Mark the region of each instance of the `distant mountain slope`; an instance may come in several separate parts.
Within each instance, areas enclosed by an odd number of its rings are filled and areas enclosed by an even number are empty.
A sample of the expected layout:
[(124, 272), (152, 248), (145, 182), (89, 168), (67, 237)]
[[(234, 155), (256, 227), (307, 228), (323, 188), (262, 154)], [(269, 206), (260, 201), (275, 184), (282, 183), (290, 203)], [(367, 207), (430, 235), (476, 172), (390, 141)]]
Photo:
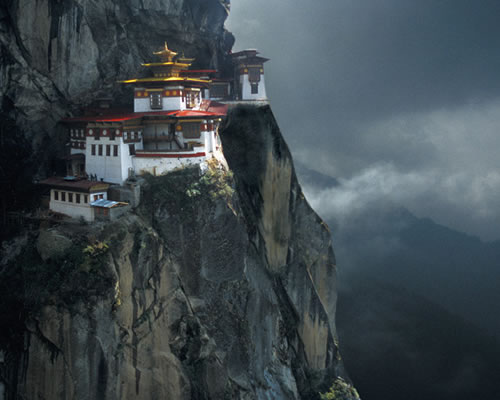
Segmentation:
[(343, 288), (339, 293), (337, 320), (342, 353), (346, 366), (355, 382), (362, 398), (370, 400), (438, 400), (495, 399), (498, 395), (497, 383), (500, 372), (498, 364), (500, 348), (496, 341), (482, 333), (478, 328), (447, 312), (435, 304), (403, 290), (371, 280), (360, 280), (353, 280), (349, 289)]
[(352, 217), (349, 223), (344, 225), (335, 233), (337, 253), (339, 264), (343, 266), (346, 282), (350, 282), (354, 276), (359, 275), (389, 283), (411, 290), (443, 306), (448, 310), (476, 324), (495, 336), (500, 337), (500, 315), (493, 311), (500, 302), (500, 293), (498, 289), (500, 282), (500, 243), (484, 243), (475, 237), (449, 229), (426, 218), (417, 218), (406, 210), (374, 208)]
[[(374, 279), (410, 290), (427, 298), (443, 306), (448, 310), (485, 329), (491, 334), (500, 337), (500, 314), (493, 312), (500, 302), (500, 242), (487, 243), (474, 236), (459, 232), (436, 223), (428, 218), (418, 218), (405, 208), (385, 202), (371, 202), (367, 207), (342, 215), (334, 214), (336, 219), (326, 220), (332, 230), (340, 272), (343, 276), (343, 284), (348, 284), (355, 278), (362, 276), (368, 279)], [(312, 195), (318, 190), (339, 186), (339, 182), (334, 178), (330, 178), (332, 183), (326, 187), (327, 177), (309, 173), (306, 168), (298, 167), (299, 179), (312, 189)], [(308, 200), (312, 199), (305, 189)]]
[(294, 160), (295, 168), (300, 180), (301, 184), (312, 184), (317, 187), (321, 189), (322, 188), (334, 187), (339, 185), (338, 180), (330, 176), (309, 168), (301, 162)]

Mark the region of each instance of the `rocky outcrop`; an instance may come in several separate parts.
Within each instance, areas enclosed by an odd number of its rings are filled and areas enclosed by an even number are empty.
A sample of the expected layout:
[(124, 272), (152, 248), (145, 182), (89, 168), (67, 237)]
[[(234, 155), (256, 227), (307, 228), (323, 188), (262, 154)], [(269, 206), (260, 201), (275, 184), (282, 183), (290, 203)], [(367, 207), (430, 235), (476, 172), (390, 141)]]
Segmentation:
[[(338, 350), (335, 327), (336, 285), (335, 262), (328, 228), (307, 204), (296, 178), (291, 157), (269, 107), (233, 107), (221, 132), (225, 156), (235, 178), (218, 170), (201, 178), (197, 170), (186, 169), (148, 180), (142, 187), (141, 204), (132, 212), (109, 224), (62, 223), (30, 232), (4, 248), (11, 254), (0, 263), (0, 391), (8, 399), (301, 399), (314, 399), (345, 377)], [(229, 1), (214, 0), (8, 0), (0, 5), (0, 148), (7, 156), (0, 159), (0, 180), (11, 190), (1, 198), (4, 211), (33, 188), (12, 183), (16, 180), (46, 174), (58, 152), (62, 154), (64, 138), (57, 129), (59, 119), (100, 96), (124, 97), (116, 80), (136, 75), (139, 67), (167, 39), (171, 48), (184, 50), (186, 56), (197, 58), (197, 66), (228, 69), (227, 56), (234, 39), (223, 28)]]
[[(336, 342), (335, 323), (336, 282), (335, 263), (328, 229), (306, 202), (296, 179), (291, 158), (269, 108), (239, 107), (232, 110), (221, 133), (227, 162), (234, 173), (234, 184), (229, 181), (229, 175), (201, 178), (196, 169), (189, 169), (150, 179), (143, 189), (143, 200), (136, 212), (107, 225), (94, 224), (87, 227), (60, 226), (54, 235), (65, 234), (74, 241), (84, 236), (109, 247), (90, 244), (72, 268), (100, 274), (107, 285), (97, 292), (74, 299), (70, 305), (59, 289), (47, 297), (47, 303), (28, 316), (22, 354), (18, 359), (15, 387), (7, 387), (12, 398), (65, 399), (284, 399), (317, 398), (320, 391), (325, 392), (338, 377), (345, 377)], [(64, 289), (68, 284), (63, 279), (57, 286)], [(39, 268), (47, 268), (40, 259)]]

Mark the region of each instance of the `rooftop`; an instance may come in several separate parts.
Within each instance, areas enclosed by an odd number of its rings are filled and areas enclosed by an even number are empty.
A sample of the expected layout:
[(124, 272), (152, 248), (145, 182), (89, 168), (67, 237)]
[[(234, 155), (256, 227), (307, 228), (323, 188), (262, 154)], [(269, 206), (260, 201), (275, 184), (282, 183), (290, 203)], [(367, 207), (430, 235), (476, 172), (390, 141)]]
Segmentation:
[(220, 103), (216, 103), (211, 107), (210, 101), (209, 104), (205, 105), (205, 109), (195, 110), (185, 110), (163, 111), (128, 113), (100, 116), (82, 116), (65, 118), (61, 121), (66, 122), (122, 122), (136, 119), (140, 119), (144, 117), (172, 117), (176, 118), (199, 117), (221, 117), (227, 114), (227, 108), (221, 107)]
[(87, 192), (106, 191), (110, 185), (109, 183), (105, 182), (96, 181), (92, 181), (85, 179), (80, 179), (72, 177), (50, 177), (40, 182), (40, 184), (50, 186), (55, 188), (64, 189), (71, 191), (82, 192)]

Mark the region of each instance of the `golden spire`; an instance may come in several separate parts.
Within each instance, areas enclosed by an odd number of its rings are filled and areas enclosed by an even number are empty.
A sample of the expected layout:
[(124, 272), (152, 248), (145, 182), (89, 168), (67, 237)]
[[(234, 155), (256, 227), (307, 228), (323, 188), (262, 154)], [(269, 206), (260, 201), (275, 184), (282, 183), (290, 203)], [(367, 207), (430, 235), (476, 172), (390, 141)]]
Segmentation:
[(164, 47), (165, 48), (160, 51), (156, 52), (153, 53), (156, 55), (160, 56), (164, 62), (173, 62), (173, 58), (177, 55), (177, 53), (169, 49), (167, 45), (167, 42), (165, 41)]

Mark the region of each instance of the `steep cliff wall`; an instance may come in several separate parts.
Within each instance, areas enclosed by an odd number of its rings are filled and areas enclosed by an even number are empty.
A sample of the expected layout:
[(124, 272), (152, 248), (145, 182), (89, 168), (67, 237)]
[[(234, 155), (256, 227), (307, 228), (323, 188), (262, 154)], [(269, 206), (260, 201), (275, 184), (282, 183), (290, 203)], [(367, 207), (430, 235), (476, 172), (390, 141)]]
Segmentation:
[[(308, 205), (297, 182), (290, 156), (269, 108), (239, 107), (230, 112), (222, 134), (225, 155), (234, 175), (234, 182), (219, 172), (209, 179), (200, 178), (196, 169), (188, 169), (148, 180), (140, 209), (114, 223), (85, 226), (62, 225), (48, 232), (70, 238), (72, 243), (51, 252), (41, 251), (50, 241), (36, 232), (28, 242), (38, 243), (38, 253), (44, 254), (45, 262), (27, 246), (22, 254), (31, 254), (29, 271), (34, 273), (23, 284), (27, 296), (33, 292), (29, 280), (48, 280), (49, 292), (33, 306), (28, 298), (24, 338), (18, 346), (18, 357), (7, 356), (16, 372), (7, 383), (10, 398), (67, 399), (163, 399), (285, 399), (314, 398), (344, 373), (335, 338), (336, 273), (329, 230)], [(89, 243), (107, 243), (110, 249), (71, 258), (68, 253)], [(26, 259), (19, 259), (9, 267), (21, 269), (26, 280)], [(57, 284), (50, 283), (58, 273)]]
[[(308, 205), (295, 178), (292, 161), (269, 107), (239, 107), (232, 109), (221, 132), (226, 160), (235, 175), (217, 173), (201, 179), (197, 170), (186, 169), (146, 181), (140, 208), (113, 223), (45, 225), (27, 232), (8, 247), (0, 267), (0, 389), (7, 399), (285, 399), (314, 398), (344, 374), (335, 334), (336, 276), (329, 230)], [(226, 55), (234, 39), (222, 28), (228, 9), (219, 0), (102, 0), (38, 1), (10, 0), (0, 5), (0, 81), (1, 101), (0, 147), (5, 156), (0, 161), (0, 179), (11, 189), (8, 196), (2, 193), (3, 208), (22, 197), (15, 180), (44, 174), (65, 142), (55, 129), (58, 119), (99, 96), (113, 94), (120, 100), (120, 89), (114, 81), (137, 73), (138, 66), (167, 39), (170, 46), (198, 59), (198, 66), (227, 68)]]

